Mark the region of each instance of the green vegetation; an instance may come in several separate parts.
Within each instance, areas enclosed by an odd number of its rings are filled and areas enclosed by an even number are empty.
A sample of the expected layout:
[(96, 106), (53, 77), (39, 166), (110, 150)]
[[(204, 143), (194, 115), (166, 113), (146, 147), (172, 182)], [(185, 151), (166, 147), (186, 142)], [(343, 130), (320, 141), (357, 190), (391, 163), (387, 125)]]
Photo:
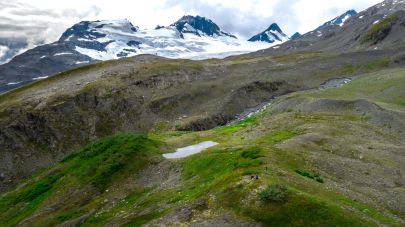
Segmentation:
[(245, 158), (256, 159), (261, 157), (265, 157), (264, 156), (260, 154), (262, 153), (261, 150), (258, 148), (252, 148), (250, 149), (244, 150), (241, 154), (242, 157)]
[(196, 69), (201, 69), (203, 66), (203, 62), (199, 61), (179, 60), (173, 60), (169, 59), (165, 61), (158, 60), (154, 61), (153, 61), (144, 65), (144, 70), (149, 74), (153, 74), (165, 72), (175, 72), (181, 70), (185, 68)]
[(64, 174), (59, 172), (49, 176), (46, 176), (42, 179), (37, 182), (31, 182), (18, 193), (12, 193), (4, 197), (0, 198), (0, 225), (4, 224), (12, 226), (18, 223), (26, 217), (32, 214), (48, 196), (49, 192), (54, 186), (57, 182)]
[(122, 134), (118, 135), (107, 137), (89, 146), (85, 147), (82, 151), (67, 158), (68, 159), (73, 159), (70, 172), (76, 174), (81, 178), (90, 183), (102, 192), (112, 180), (114, 174), (126, 168), (133, 170), (139, 169), (146, 163), (141, 163), (144, 161), (141, 157), (145, 155), (157, 146), (157, 142), (149, 139), (147, 137), (140, 135), (133, 135)]
[(241, 121), (236, 124), (231, 125), (222, 127), (215, 129), (216, 130), (219, 132), (226, 133), (233, 133), (241, 129), (253, 124), (258, 121), (259, 116), (252, 116), (250, 117), (245, 119)]
[(241, 215), (246, 216), (256, 221), (261, 223), (265, 226), (366, 226), (373, 225), (369, 222), (364, 220), (360, 220), (352, 214), (343, 210), (334, 204), (321, 199), (317, 199), (314, 197), (302, 192), (297, 192), (295, 188), (289, 189), (277, 183), (272, 183), (269, 187), (259, 192), (257, 197), (251, 198), (249, 197), (253, 189), (252, 186), (246, 186), (244, 187), (239, 185), (226, 188), (222, 193), (218, 195), (219, 203)]
[(296, 173), (300, 174), (302, 176), (315, 180), (320, 183), (324, 183), (324, 181), (322, 177), (320, 175), (316, 174), (312, 174), (308, 172), (304, 171), (296, 170)]
[(393, 25), (397, 20), (398, 16), (398, 13), (394, 13), (390, 15), (386, 17), (386, 18), (375, 24), (369, 29), (365, 35), (361, 40), (361, 44), (370, 43), (373, 45), (384, 39), (387, 36), (391, 29)]
[(183, 166), (183, 177), (192, 181), (188, 184), (186, 184), (185, 190), (181, 192), (176, 200), (185, 200), (196, 199), (206, 193), (206, 192), (228, 184), (229, 178), (233, 178), (236, 172), (242, 172), (249, 169), (255, 169), (263, 164), (260, 153), (261, 151), (254, 148), (240, 148), (236, 149), (216, 150), (192, 156), (185, 160)]
[(288, 130), (281, 130), (283, 131), (278, 131), (274, 133), (269, 136), (267, 142), (274, 145), (275, 144), (276, 144), (289, 139), (295, 137), (298, 133)]
[(263, 191), (262, 190), (259, 194), (259, 196), (262, 202), (282, 202), (286, 200), (288, 195), (288, 189), (285, 185), (275, 184), (267, 186)]
[(385, 70), (375, 73), (373, 73), (365, 77), (359, 78), (342, 87), (335, 89), (329, 89), (321, 92), (312, 92), (305, 95), (318, 98), (339, 99), (352, 100), (361, 99), (365, 99), (390, 108), (401, 108), (405, 107), (405, 89), (403, 89), (403, 84), (405, 84), (405, 72), (401, 69), (388, 69), (390, 70)]
[(320, 201), (309, 196), (304, 196), (295, 194), (288, 197), (288, 202), (280, 204), (278, 203), (268, 203), (258, 207), (252, 206), (245, 210), (246, 215), (262, 223), (266, 226), (370, 226), (372, 223), (360, 220), (354, 217), (347, 212), (342, 211), (339, 207)]
[[(276, 119), (276, 123), (266, 115), (250, 118), (236, 126), (229, 126), (204, 132), (159, 134), (150, 136), (121, 134), (104, 138), (67, 157), (63, 161), (51, 168), (51, 172), (45, 171), (1, 199), (0, 204), (1, 209), (0, 224), (6, 226), (12, 226), (42, 209), (45, 209), (56, 201), (60, 201), (62, 195), (69, 195), (58, 209), (45, 216), (38, 216), (34, 225), (54, 225), (88, 215), (84, 221), (84, 226), (98, 226), (112, 222), (134, 226), (144, 224), (174, 211), (176, 207), (185, 204), (190, 204), (199, 199), (212, 197), (209, 209), (230, 210), (242, 218), (246, 217), (264, 225), (288, 225), (292, 226), (303, 225), (371, 225), (362, 215), (374, 217), (385, 222), (390, 222), (379, 217), (377, 212), (368, 207), (337, 200), (321, 187), (314, 188), (311, 182), (301, 180), (299, 176), (289, 172), (278, 175), (279, 169), (303, 168), (292, 152), (285, 152), (275, 147), (286, 141), (294, 138), (302, 132), (297, 122), (319, 122), (329, 117), (307, 117), (291, 112), (286, 114), (293, 125), (286, 124), (283, 119)], [(180, 179), (174, 188), (166, 188), (161, 182), (152, 187), (146, 187), (133, 182), (138, 176), (140, 170), (161, 161), (160, 152), (161, 143), (155, 140), (162, 139), (171, 143), (175, 141), (187, 141), (192, 144), (203, 139), (212, 140), (222, 135), (224, 141), (220, 146), (172, 163), (181, 168)], [(263, 133), (256, 139), (246, 141), (238, 137), (247, 135), (252, 129), (259, 130), (265, 125), (273, 125), (272, 133)], [(348, 212), (339, 206), (352, 206), (360, 210), (367, 209), (371, 212)], [(260, 179), (251, 179), (251, 174), (258, 175)], [(80, 191), (71, 196), (73, 188)], [(239, 146), (235, 147), (234, 141), (241, 141)], [(264, 171), (268, 165), (271, 171)], [(27, 212), (15, 212), (22, 209)]]
[[(24, 184), (21, 188), (0, 198), (0, 225), (5, 226), (13, 226), (28, 216), (41, 207), (49, 197), (55, 196), (56, 191), (66, 190), (66, 187), (71, 187), (75, 186), (86, 187), (90, 185), (102, 193), (108, 185), (117, 180), (121, 179), (128, 173), (133, 173), (139, 170), (148, 163), (148, 159), (156, 153), (159, 143), (141, 135), (119, 134), (120, 135), (110, 136), (100, 140), (86, 147), (80, 151), (67, 157), (59, 164), (54, 167), (55, 173), (48, 174), (46, 171)], [(59, 221), (64, 221), (70, 217), (79, 216), (76, 210), (71, 208), (63, 214), (58, 215), (55, 219)], [(81, 195), (76, 198), (70, 198), (79, 200)]]

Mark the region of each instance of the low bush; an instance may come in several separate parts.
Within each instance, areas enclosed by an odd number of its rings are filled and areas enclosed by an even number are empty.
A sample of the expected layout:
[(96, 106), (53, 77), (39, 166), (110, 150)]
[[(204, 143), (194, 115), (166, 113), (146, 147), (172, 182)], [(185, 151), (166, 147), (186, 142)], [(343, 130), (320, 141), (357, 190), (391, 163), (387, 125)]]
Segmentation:
[(259, 195), (260, 200), (264, 202), (281, 202), (286, 200), (288, 196), (288, 189), (286, 186), (278, 184), (275, 184), (267, 186), (267, 188), (260, 192)]
[(322, 177), (320, 175), (316, 174), (312, 174), (308, 172), (304, 171), (296, 170), (296, 173), (300, 174), (302, 176), (315, 180), (320, 183), (324, 183), (324, 181)]

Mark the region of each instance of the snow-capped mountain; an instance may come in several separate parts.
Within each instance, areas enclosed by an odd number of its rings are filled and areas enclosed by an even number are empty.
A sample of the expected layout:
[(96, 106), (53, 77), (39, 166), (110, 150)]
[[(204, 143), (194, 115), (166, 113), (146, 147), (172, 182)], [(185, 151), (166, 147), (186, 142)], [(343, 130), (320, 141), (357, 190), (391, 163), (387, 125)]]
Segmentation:
[(335, 25), (338, 26), (342, 27), (348, 19), (356, 15), (357, 15), (357, 13), (356, 11), (352, 9), (353, 10), (349, 10), (343, 14), (333, 19), (332, 20), (325, 23), (319, 27), (318, 26), (318, 30), (326, 27)]
[(188, 33), (194, 34), (198, 36), (212, 36), (210, 37), (219, 36), (226, 36), (234, 38), (236, 38), (237, 37), (227, 32), (222, 31), (217, 24), (216, 24), (211, 20), (207, 18), (198, 16), (193, 16), (187, 15), (189, 16), (184, 16), (179, 20), (170, 26), (175, 26), (177, 30), (183, 34)]
[(0, 92), (20, 86), (35, 79), (40, 78), (83, 65), (105, 60), (115, 59), (143, 54), (150, 54), (170, 58), (204, 59), (211, 58), (223, 58), (229, 56), (251, 52), (270, 47), (275, 44), (263, 42), (252, 43), (237, 37), (220, 29), (218, 25), (206, 18), (198, 16), (184, 16), (173, 24), (165, 27), (160, 26), (155, 29), (141, 29), (135, 26), (129, 21), (125, 19), (121, 20), (83, 21), (74, 25), (65, 31), (57, 42), (39, 46), (15, 57), (9, 62), (0, 66)]
[(231, 55), (242, 52), (249, 52), (268, 47), (266, 44), (259, 44), (253, 45), (230, 34), (221, 30), (218, 25), (206, 18), (198, 16), (185, 16), (170, 26), (164, 27), (160, 26), (155, 29), (149, 30), (143, 30), (133, 26), (128, 20), (100, 21), (90, 22), (86, 21), (75, 25), (64, 33), (59, 42), (68, 42), (74, 44), (74, 51), (96, 60), (106, 60), (132, 56), (140, 54), (152, 54), (164, 57), (173, 58), (183, 58), (200, 59), (214, 57), (218, 54), (222, 57)]
[(255, 42), (259, 41), (263, 42), (272, 43), (275, 43), (280, 44), (281, 43), (289, 40), (289, 37), (285, 34), (282, 31), (278, 25), (279, 24), (273, 23), (264, 31), (254, 36), (247, 41)]

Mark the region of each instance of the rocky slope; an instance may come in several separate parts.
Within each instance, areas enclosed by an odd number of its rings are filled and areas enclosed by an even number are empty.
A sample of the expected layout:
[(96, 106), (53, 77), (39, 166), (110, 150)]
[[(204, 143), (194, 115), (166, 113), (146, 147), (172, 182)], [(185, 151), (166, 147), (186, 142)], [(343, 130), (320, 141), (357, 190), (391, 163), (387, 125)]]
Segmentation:
[(315, 30), (302, 35), (299, 39), (295, 39), (267, 51), (261, 52), (266, 54), (273, 53), (280, 53), (293, 52), (298, 50), (313, 51), (317, 50), (337, 52), (345, 52), (353, 50), (363, 50), (397, 48), (403, 47), (405, 41), (402, 35), (404, 31), (405, 2), (401, 0), (387, 0), (355, 15), (347, 19), (344, 24), (340, 25), (322, 26)]

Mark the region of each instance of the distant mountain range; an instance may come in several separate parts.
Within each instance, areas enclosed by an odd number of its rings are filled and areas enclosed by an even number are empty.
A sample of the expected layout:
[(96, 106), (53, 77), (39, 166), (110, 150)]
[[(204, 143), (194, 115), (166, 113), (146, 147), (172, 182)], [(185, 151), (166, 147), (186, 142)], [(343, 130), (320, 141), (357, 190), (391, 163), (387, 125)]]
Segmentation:
[[(169, 26), (159, 26), (151, 30), (140, 29), (127, 20), (83, 21), (74, 25), (63, 33), (57, 42), (36, 47), (16, 56), (9, 62), (0, 66), (0, 92), (6, 91), (59, 72), (100, 61), (129, 57), (141, 54), (151, 54), (169, 58), (205, 59), (210, 58), (222, 58), (235, 55), (252, 52), (283, 43), (291, 39), (281, 30), (278, 24), (273, 23), (264, 31), (252, 37), (248, 41), (239, 39), (234, 35), (223, 30), (213, 21), (205, 17), (188, 15), (181, 18)], [(323, 27), (342, 23), (356, 12), (351, 10), (329, 22), (325, 23)], [(301, 36), (297, 33), (290, 38), (295, 39)]]

